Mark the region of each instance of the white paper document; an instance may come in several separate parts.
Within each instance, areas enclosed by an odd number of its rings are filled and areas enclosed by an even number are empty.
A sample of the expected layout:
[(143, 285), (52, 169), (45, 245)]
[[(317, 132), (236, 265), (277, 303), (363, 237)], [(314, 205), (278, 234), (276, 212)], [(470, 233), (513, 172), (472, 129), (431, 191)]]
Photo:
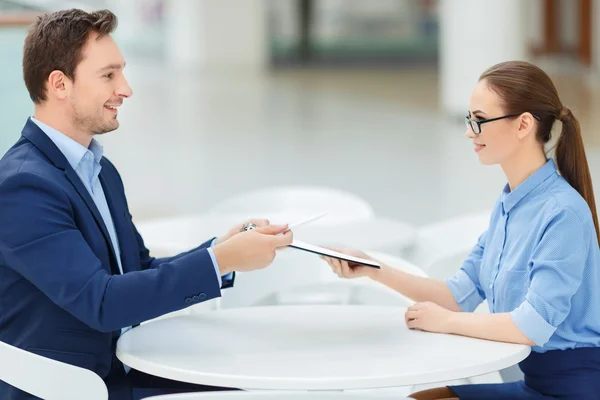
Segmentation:
[(353, 256), (342, 253), (318, 246), (310, 244), (300, 241), (294, 239), (290, 247), (301, 250), (313, 253), (354, 263), (379, 269), (381, 268), (380, 264), (374, 261)]
[(315, 221), (324, 217), (329, 213), (325, 212), (320, 214), (314, 215), (302, 221), (297, 222), (293, 224), (288, 225), (288, 227), (282, 234), (289, 231), (311, 222)]

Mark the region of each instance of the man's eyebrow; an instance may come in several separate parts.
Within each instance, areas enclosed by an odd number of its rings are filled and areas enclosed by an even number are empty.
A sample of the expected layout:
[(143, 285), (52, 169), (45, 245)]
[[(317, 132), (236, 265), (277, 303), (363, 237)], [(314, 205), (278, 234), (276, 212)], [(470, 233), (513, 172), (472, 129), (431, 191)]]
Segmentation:
[(98, 70), (98, 72), (99, 72), (110, 70), (117, 70), (122, 69), (125, 67), (126, 63), (122, 64), (110, 64), (105, 66)]

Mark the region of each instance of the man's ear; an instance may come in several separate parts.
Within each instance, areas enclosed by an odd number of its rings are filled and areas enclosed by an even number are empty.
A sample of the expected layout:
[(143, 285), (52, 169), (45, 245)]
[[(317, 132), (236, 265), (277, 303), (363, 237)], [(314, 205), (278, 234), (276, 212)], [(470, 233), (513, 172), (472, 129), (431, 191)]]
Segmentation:
[(47, 82), (47, 92), (49, 96), (61, 100), (67, 98), (70, 91), (71, 81), (62, 71), (58, 70), (54, 70), (49, 74)]

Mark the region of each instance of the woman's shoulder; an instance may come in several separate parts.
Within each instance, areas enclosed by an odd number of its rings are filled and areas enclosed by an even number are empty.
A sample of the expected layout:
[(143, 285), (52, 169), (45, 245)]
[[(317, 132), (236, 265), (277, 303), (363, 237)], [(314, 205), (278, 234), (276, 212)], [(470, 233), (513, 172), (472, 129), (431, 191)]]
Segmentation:
[(593, 217), (589, 206), (585, 200), (578, 191), (574, 188), (563, 178), (559, 176), (555, 183), (546, 189), (543, 194), (545, 198), (540, 207), (540, 211), (546, 219), (550, 219), (559, 217), (579, 220), (584, 226), (593, 228)]

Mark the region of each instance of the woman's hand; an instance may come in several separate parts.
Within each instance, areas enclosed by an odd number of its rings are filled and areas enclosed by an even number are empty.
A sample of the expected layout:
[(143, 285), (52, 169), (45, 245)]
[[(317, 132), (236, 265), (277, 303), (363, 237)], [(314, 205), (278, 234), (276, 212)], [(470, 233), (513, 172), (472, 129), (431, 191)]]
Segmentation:
[[(335, 273), (341, 278), (351, 279), (365, 276), (369, 277), (373, 277), (373, 275), (377, 270), (373, 268), (329, 257), (321, 256), (322, 259), (328, 263), (334, 273)], [(356, 257), (374, 261), (373, 259), (362, 251), (350, 249), (338, 249), (330, 248), (330, 250)]]
[(450, 333), (450, 320), (455, 313), (432, 302), (423, 302), (421, 303), (417, 303), (407, 309), (405, 316), (405, 321), (409, 329), (419, 329), (425, 331), (441, 333)]

